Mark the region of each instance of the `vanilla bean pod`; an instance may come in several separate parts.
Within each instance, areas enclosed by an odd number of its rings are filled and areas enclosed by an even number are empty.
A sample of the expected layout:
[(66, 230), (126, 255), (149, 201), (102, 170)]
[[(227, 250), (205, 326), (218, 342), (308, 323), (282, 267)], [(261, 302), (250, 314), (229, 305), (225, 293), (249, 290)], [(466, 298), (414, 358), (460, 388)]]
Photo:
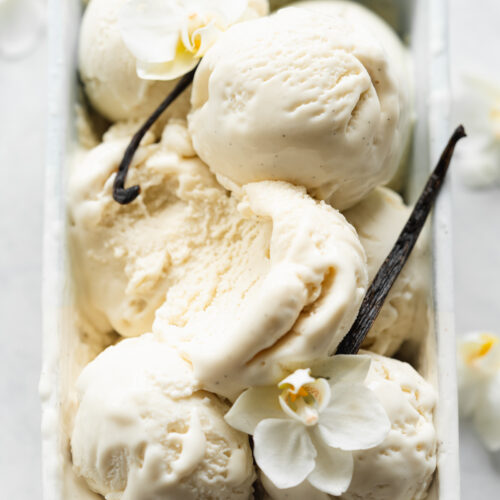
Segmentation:
[(379, 270), (368, 290), (361, 305), (358, 315), (351, 328), (338, 347), (336, 354), (356, 354), (380, 311), (389, 292), (407, 260), (415, 244), (439, 192), (444, 180), (457, 142), (462, 138), (466, 136), (464, 128), (461, 124), (454, 132), (442, 154), (437, 165), (427, 181), (422, 193), (417, 201), (409, 218), (391, 251)]
[(182, 93), (192, 83), (196, 69), (195, 68), (183, 76), (172, 91), (157, 108), (136, 133), (131, 140), (125, 152), (113, 184), (113, 197), (115, 201), (123, 205), (131, 203), (140, 193), (140, 186), (135, 185), (125, 189), (125, 183), (130, 165), (143, 137), (160, 116)]

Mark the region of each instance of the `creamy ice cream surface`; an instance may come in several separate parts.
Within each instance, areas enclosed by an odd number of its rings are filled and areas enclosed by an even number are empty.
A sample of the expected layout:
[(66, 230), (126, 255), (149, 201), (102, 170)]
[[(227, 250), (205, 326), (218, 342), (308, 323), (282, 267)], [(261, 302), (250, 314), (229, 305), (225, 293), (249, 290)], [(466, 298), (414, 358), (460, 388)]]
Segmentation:
[(414, 118), (412, 68), (408, 51), (394, 31), (383, 19), (361, 4), (353, 1), (337, 0), (306, 0), (293, 4), (320, 14), (335, 17), (339, 17), (352, 24), (365, 27), (384, 49), (390, 67), (395, 72), (397, 83), (397, 90), (399, 102), (399, 118), (397, 128), (397, 139), (393, 141), (394, 150), (393, 155), (397, 162), (401, 162), (399, 171), (396, 175), (397, 179), (391, 179), (391, 187), (394, 182), (398, 189), (402, 187), (402, 183), (406, 166), (405, 162), (406, 158), (405, 151), (409, 145), (410, 135)]
[[(136, 336), (151, 330), (156, 309), (165, 301), (167, 290), (180, 288), (189, 299), (187, 308), (177, 310), (180, 318), (192, 309), (204, 309), (218, 292), (219, 283), (237, 262), (240, 268), (248, 266), (266, 250), (270, 227), (268, 223), (248, 220), (238, 213), (237, 203), (216, 181), (205, 165), (194, 154), (186, 128), (181, 122), (171, 122), (164, 132), (161, 143), (151, 145), (149, 136), (138, 150), (127, 182), (141, 184), (142, 193), (137, 201), (129, 205), (121, 206), (112, 199), (112, 186), (116, 170), (130, 137), (115, 127), (102, 144), (85, 155), (83, 161), (75, 166), (70, 181), (70, 243), (79, 304), (91, 330), (98, 334), (114, 329), (123, 336)], [(249, 250), (248, 256), (243, 254), (243, 249)], [(231, 254), (239, 255), (239, 260)]]
[(354, 471), (350, 486), (346, 492), (339, 497), (329, 497), (305, 482), (295, 488), (279, 490), (265, 476), (261, 479), (271, 500), (300, 500), (306, 498), (312, 500), (328, 500), (328, 498), (337, 498), (344, 500), (425, 500), (436, 466), (437, 439), (433, 421), (433, 414), (436, 401), (436, 393), (432, 386), (427, 382), (407, 363), (364, 351), (373, 359), (365, 383), (375, 394), (384, 407), (391, 422), (391, 429), (383, 442), (374, 448), (354, 452)]
[(252, 495), (252, 484), (254, 477), (252, 458), (247, 436), (229, 427), (222, 417), (229, 407), (209, 393), (198, 390), (190, 365), (167, 346), (155, 340), (151, 334), (135, 339), (127, 339), (115, 346), (109, 347), (84, 369), (76, 384), (80, 401), (71, 441), (72, 460), (75, 473), (86, 480), (90, 488), (104, 496), (108, 500), (150, 500), (157, 499), (188, 500), (233, 499), (248, 500)]
[(341, 17), (319, 15), (306, 9), (290, 7), (264, 18), (236, 25), (223, 34), (202, 60), (193, 84), (189, 123), (195, 149), (224, 185), (233, 189), (250, 182), (265, 180), (282, 180), (304, 186), (316, 197), (329, 200), (338, 210), (352, 206), (377, 185), (390, 180), (397, 166), (398, 125), (400, 115), (397, 76), (379, 42), (367, 32)]
[[(409, 259), (392, 288), (375, 322), (364, 341), (363, 347), (383, 355), (392, 356), (399, 348), (405, 340), (418, 340), (428, 330), (429, 322), (428, 299), (428, 288), (429, 284), (427, 255), (428, 249), (425, 231), (418, 241)], [(387, 188), (380, 187), (371, 192), (365, 199), (344, 213), (347, 219), (356, 229), (367, 255), (369, 281), (372, 281), (394, 244), (409, 216), (411, 211), (404, 203), (399, 195)]]
[(436, 393), (432, 386), (421, 377), (409, 364), (394, 359), (372, 354), (372, 365), (365, 383), (372, 389), (386, 410), (391, 422), (391, 430), (383, 443), (372, 449), (356, 452), (354, 474), (348, 491), (342, 496), (342, 500), (380, 500), (384, 499), (399, 500), (424, 500), (436, 467), (437, 436), (433, 422), (433, 414), (436, 403)]
[(267, 383), (282, 372), (280, 363), (314, 359), (332, 351), (344, 336), (354, 319), (366, 288), (367, 276), (364, 251), (354, 230), (340, 213), (325, 203), (311, 199), (303, 189), (283, 182), (267, 181), (246, 186), (242, 200), (228, 194), (215, 180), (205, 165), (193, 155), (187, 132), (181, 122), (166, 127), (161, 144), (144, 144), (139, 150), (128, 182), (142, 185), (142, 193), (136, 202), (122, 207), (113, 200), (111, 185), (127, 140), (113, 136), (88, 154), (82, 164), (76, 166), (71, 180), (70, 199), (70, 239), (81, 310), (98, 335), (112, 329), (125, 336), (135, 336), (149, 331), (156, 311), (155, 331), (185, 351), (205, 387), (227, 396), (254, 383)]
[[(91, 103), (100, 113), (111, 121), (130, 120), (148, 117), (175, 86), (177, 80), (162, 82), (139, 79), (136, 72), (136, 61), (123, 42), (118, 25), (119, 10), (127, 0), (91, 0), (86, 8), (81, 25), (79, 44), (79, 69), (86, 93)], [(163, 118), (174, 117), (185, 117), (189, 109), (189, 94), (187, 91), (170, 107)]]
[[(243, 246), (245, 261), (236, 253), (226, 256), (227, 265), (234, 267), (228, 275), (233, 281), (224, 278), (218, 292), (204, 309), (193, 312), (189, 304), (194, 288), (185, 285), (168, 292), (164, 305), (158, 310), (153, 330), (166, 338), (188, 358), (204, 388), (231, 397), (250, 385), (270, 385), (283, 376), (283, 368), (291, 364), (321, 358), (333, 352), (353, 322), (366, 289), (365, 255), (355, 232), (340, 213), (324, 203), (310, 198), (303, 189), (284, 182), (264, 181), (245, 186), (243, 199), (239, 208), (245, 215), (263, 221), (270, 230), (266, 246), (250, 251)], [(211, 270), (207, 267), (204, 278)]]
[[(411, 211), (397, 193), (381, 186), (393, 178), (407, 145), (412, 119), (411, 80), (406, 49), (389, 26), (364, 7), (347, 1), (303, 1), (269, 14), (269, 0), (90, 0), (85, 7), (80, 33), (79, 71), (90, 105), (80, 111), (81, 144), (69, 171), (67, 232), (72, 278), (71, 328), (63, 342), (70, 354), (61, 364), (64, 378), (61, 400), (62, 495), (75, 500), (243, 500), (258, 499), (263, 486), (269, 499), (322, 500), (425, 500), (436, 466), (437, 440), (433, 420), (436, 392), (409, 364), (389, 358), (405, 344), (427, 353), (427, 242), (421, 237), (362, 346), (368, 356), (332, 356), (355, 320), (368, 287), (392, 247)], [(114, 181), (125, 151), (138, 127), (177, 84), (176, 78), (199, 62), (192, 84), (145, 135), (129, 167), (124, 187), (140, 185), (140, 194), (128, 204), (113, 200)]]

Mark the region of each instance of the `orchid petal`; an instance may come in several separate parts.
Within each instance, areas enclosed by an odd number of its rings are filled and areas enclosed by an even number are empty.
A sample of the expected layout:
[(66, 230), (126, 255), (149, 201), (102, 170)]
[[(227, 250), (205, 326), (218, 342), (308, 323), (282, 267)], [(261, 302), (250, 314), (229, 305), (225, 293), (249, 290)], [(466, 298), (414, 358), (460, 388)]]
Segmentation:
[(307, 499), (308, 500), (330, 500), (330, 497), (325, 493), (315, 488), (306, 480), (300, 484), (292, 488), (282, 489), (277, 488), (261, 470), (259, 477), (265, 490), (272, 499), (301, 500)]
[(330, 447), (326, 445), (315, 431), (313, 434), (313, 442), (317, 452), (316, 462), (316, 466), (307, 479), (317, 489), (331, 495), (340, 495), (348, 489), (352, 479), (354, 465), (353, 461), (352, 452)]
[(254, 436), (254, 456), (257, 464), (273, 483), (279, 488), (290, 488), (302, 483), (314, 468), (315, 464), (316, 451), (309, 435), (301, 423), (287, 419), (267, 419), (260, 422), (255, 429)]
[(466, 144), (461, 146), (459, 150), (460, 168), (460, 173), (463, 180), (468, 186), (475, 188), (487, 187), (496, 184), (500, 179), (500, 146), (497, 140), (490, 136), (485, 134), (472, 135), (468, 139)]
[(366, 355), (335, 355), (312, 365), (312, 372), (314, 376), (326, 378), (330, 380), (330, 384), (334, 384), (339, 382), (358, 383), (362, 383), (365, 379), (371, 366), (371, 358)]
[(195, 68), (199, 61), (200, 60), (186, 51), (182, 56), (177, 56), (175, 59), (161, 63), (148, 63), (141, 61), (137, 61), (137, 73), (140, 78), (150, 80), (173, 80), (182, 76)]
[(492, 451), (500, 451), (500, 372), (490, 381), (479, 400), (474, 412), (474, 424), (486, 448)]
[(243, 392), (237, 399), (225, 416), (226, 422), (234, 428), (251, 435), (253, 434), (258, 423), (264, 419), (277, 418), (283, 418), (284, 414), (280, 407), (278, 400), (279, 393), (278, 388), (274, 387), (259, 387), (251, 388)]
[[(192, 50), (195, 56), (201, 58), (206, 52), (215, 42), (220, 34), (220, 31), (213, 22), (208, 25), (198, 29), (192, 34), (191, 38)], [(200, 42), (197, 49), (195, 51), (196, 41), (198, 38)]]
[(457, 147), (457, 157), (460, 176), (467, 185), (477, 188), (489, 187), (500, 182), (500, 87), (489, 75), (465, 74), (463, 80), (464, 84), (456, 101), (458, 107), (457, 112), (467, 124), (468, 137), (467, 141)]
[(343, 383), (332, 386), (332, 392), (329, 406), (321, 413), (318, 426), (320, 434), (328, 445), (345, 450), (359, 450), (371, 448), (381, 443), (389, 432), (391, 425), (385, 409), (370, 389), (360, 384), (347, 384)]
[(175, 57), (180, 34), (180, 27), (183, 23), (183, 11), (176, 3), (159, 0), (129, 0), (121, 7), (118, 18), (118, 24), (123, 40), (127, 47), (138, 60), (149, 63), (157, 63), (171, 60)]

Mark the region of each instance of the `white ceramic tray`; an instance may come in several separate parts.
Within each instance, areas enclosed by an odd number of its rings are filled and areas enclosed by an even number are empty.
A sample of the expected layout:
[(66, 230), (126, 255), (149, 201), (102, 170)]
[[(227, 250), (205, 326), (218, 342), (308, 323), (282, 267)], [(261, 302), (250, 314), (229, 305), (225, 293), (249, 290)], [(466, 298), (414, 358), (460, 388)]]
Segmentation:
[[(49, 115), (45, 199), (43, 298), (43, 366), (40, 386), (43, 411), (43, 491), (45, 500), (86, 500), (102, 498), (88, 492), (72, 473), (69, 463), (69, 437), (70, 425), (65, 416), (69, 407), (74, 404), (71, 387), (87, 357), (75, 324), (66, 241), (65, 188), (71, 155), (76, 145), (75, 110), (77, 90), (76, 67), (76, 51), (82, 0), (49, 0), (50, 41), (49, 46), (50, 77)], [(410, 172), (406, 194), (410, 202), (421, 188), (430, 168), (436, 161), (451, 131), (449, 120), (447, 48), (447, 0), (365, 0), (364, 2), (388, 20), (411, 47), (415, 79), (417, 121), (414, 130)], [(458, 436), (452, 294), (452, 277), (449, 186), (445, 185), (434, 212), (432, 230), (432, 294), (434, 306), (433, 328), (423, 343), (417, 368), (439, 391), (439, 402), (436, 412), (439, 446), (437, 474), (429, 495), (429, 500), (459, 500)]]

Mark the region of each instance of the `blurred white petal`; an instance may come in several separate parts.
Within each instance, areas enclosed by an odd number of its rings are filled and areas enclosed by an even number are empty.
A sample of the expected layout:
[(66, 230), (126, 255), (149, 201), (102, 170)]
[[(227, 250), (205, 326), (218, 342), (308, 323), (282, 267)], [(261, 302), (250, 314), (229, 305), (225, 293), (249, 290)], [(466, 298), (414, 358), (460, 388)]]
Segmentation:
[(468, 136), (457, 148), (457, 157), (460, 175), (464, 183), (473, 188), (483, 188), (492, 186), (500, 182), (500, 85), (491, 78), (472, 73), (463, 76), (463, 88), (456, 100), (457, 119), (464, 123)]
[(37, 47), (37, 43), (44, 33), (46, 21), (46, 0), (4, 0), (0, 2), (0, 57), (11, 59), (21, 58)]
[(478, 401), (477, 406), (474, 412), (474, 416), (473, 420), (477, 431), (481, 438), (485, 447), (491, 451), (500, 451), (500, 373), (498, 373), (490, 380)]
[(486, 376), (495, 375), (500, 369), (500, 337), (490, 332), (472, 332), (459, 339), (458, 344), (458, 362), (459, 366), (467, 366), (475, 376)]
[(490, 136), (485, 134), (481, 135), (471, 132), (466, 141), (463, 142), (457, 150), (457, 157), (459, 160), (459, 169), (461, 177), (466, 185), (473, 188), (485, 188), (496, 184), (500, 182), (500, 143), (494, 141)]
[(457, 353), (458, 379), (460, 411), (462, 416), (472, 417), (476, 429), (486, 447), (492, 451), (500, 451), (500, 337), (491, 333), (483, 332), (473, 332), (459, 339)]

